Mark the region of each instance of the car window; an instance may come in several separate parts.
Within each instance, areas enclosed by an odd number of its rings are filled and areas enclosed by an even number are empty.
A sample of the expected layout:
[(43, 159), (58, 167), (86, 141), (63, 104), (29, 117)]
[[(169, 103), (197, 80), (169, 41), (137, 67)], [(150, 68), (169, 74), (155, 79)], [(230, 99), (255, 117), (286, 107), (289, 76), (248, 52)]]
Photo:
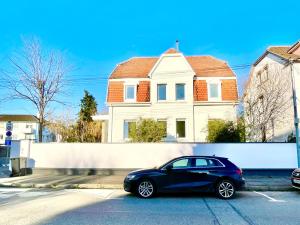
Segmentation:
[(173, 163), (172, 164), (173, 168), (185, 168), (189, 166), (189, 159), (182, 159), (178, 160)]
[(207, 167), (208, 165), (208, 163), (206, 159), (201, 158), (197, 158), (195, 162), (195, 166), (198, 167)]
[(195, 160), (195, 167), (215, 167), (224, 166), (217, 160), (213, 159), (197, 158)]

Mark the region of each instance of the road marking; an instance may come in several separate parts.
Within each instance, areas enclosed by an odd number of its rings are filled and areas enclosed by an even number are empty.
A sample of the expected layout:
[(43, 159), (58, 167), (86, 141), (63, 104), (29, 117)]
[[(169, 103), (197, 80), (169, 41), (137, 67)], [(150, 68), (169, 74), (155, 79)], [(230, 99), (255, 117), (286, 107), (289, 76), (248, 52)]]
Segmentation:
[(241, 211), (236, 208), (233, 204), (228, 201), (226, 201), (229, 206), (239, 215), (242, 219), (250, 225), (254, 225), (254, 222), (247, 216), (242, 213), (241, 212)]
[(255, 191), (252, 191), (255, 193), (259, 195), (263, 196), (268, 199), (269, 199), (270, 202), (287, 202), (283, 200), (278, 200), (267, 195), (263, 193)]
[(214, 212), (208, 204), (206, 200), (205, 199), (204, 197), (203, 200), (210, 213), (211, 213), (214, 219), (213, 221), (214, 225), (221, 225), (219, 220)]

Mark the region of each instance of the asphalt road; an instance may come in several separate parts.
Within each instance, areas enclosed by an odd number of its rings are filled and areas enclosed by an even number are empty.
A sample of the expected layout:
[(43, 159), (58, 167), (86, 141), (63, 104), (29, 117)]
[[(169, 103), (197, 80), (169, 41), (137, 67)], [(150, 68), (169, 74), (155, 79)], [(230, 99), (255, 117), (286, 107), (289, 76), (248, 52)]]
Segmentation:
[(254, 225), (263, 225), (267, 224), (274, 225), (280, 224), (285, 225), (300, 224), (300, 192), (240, 192), (235, 199), (226, 201), (215, 198), (213, 195), (196, 194), (190, 195), (165, 195), (146, 200), (137, 198), (120, 190), (76, 189), (61, 190), (0, 188), (0, 225), (9, 225), (42, 224), (77, 225), (94, 225), (117, 224), (140, 225), (145, 224), (149, 225), (154, 224), (191, 224), (204, 225), (232, 224), (242, 225), (247, 224)]

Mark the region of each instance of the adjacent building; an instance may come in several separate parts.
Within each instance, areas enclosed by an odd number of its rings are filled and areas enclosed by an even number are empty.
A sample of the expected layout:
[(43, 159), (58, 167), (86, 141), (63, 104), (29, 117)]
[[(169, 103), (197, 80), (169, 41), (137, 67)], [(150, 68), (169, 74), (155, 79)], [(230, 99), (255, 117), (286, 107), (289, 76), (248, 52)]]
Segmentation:
[(107, 97), (108, 115), (100, 115), (94, 119), (106, 120), (107, 128), (104, 135), (106, 138), (107, 142), (125, 142), (130, 140), (130, 133), (131, 125), (142, 118), (151, 118), (165, 124), (166, 130), (166, 136), (165, 141), (190, 142), (206, 142), (208, 121), (212, 119), (220, 119), (236, 121), (236, 113), (238, 101), (237, 81), (236, 76), (232, 70), (226, 62), (211, 56), (187, 56), (175, 49), (170, 49), (158, 57), (134, 57), (117, 65), (109, 78), (107, 92)]
[[(6, 124), (10, 121), (12, 125), (12, 129), (11, 132), (12, 134), (11, 139), (14, 140), (24, 140), (24, 139), (36, 141), (38, 140), (38, 134), (39, 126), (38, 119), (36, 116), (32, 115), (0, 115), (0, 144), (5, 144), (6, 132), (7, 132), (6, 128)], [(54, 138), (52, 133), (45, 129), (43, 132), (43, 142), (48, 142), (53, 141), (53, 137)]]
[(245, 118), (248, 124), (249, 141), (287, 142), (292, 140), (295, 135), (295, 121), (299, 121), (296, 111), (299, 112), (300, 80), (300, 41), (290, 46), (271, 46), (254, 62), (244, 93), (244, 98)]

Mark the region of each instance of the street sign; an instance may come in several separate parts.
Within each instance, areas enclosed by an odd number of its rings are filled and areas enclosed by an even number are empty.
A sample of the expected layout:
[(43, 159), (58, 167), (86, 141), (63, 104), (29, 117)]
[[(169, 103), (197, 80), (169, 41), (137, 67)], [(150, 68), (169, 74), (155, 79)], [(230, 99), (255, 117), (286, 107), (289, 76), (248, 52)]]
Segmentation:
[(8, 121), (6, 124), (6, 130), (8, 131), (12, 131), (13, 127), (13, 125), (11, 121)]
[(11, 121), (8, 121), (6, 124), (6, 134), (5, 141), (5, 145), (10, 146), (11, 146), (12, 134), (13, 125)]
[(7, 146), (11, 146), (11, 140), (6, 139), (5, 142), (6, 147)]
[(7, 131), (6, 134), (7, 137), (11, 137), (12, 136), (12, 132), (11, 131)]

